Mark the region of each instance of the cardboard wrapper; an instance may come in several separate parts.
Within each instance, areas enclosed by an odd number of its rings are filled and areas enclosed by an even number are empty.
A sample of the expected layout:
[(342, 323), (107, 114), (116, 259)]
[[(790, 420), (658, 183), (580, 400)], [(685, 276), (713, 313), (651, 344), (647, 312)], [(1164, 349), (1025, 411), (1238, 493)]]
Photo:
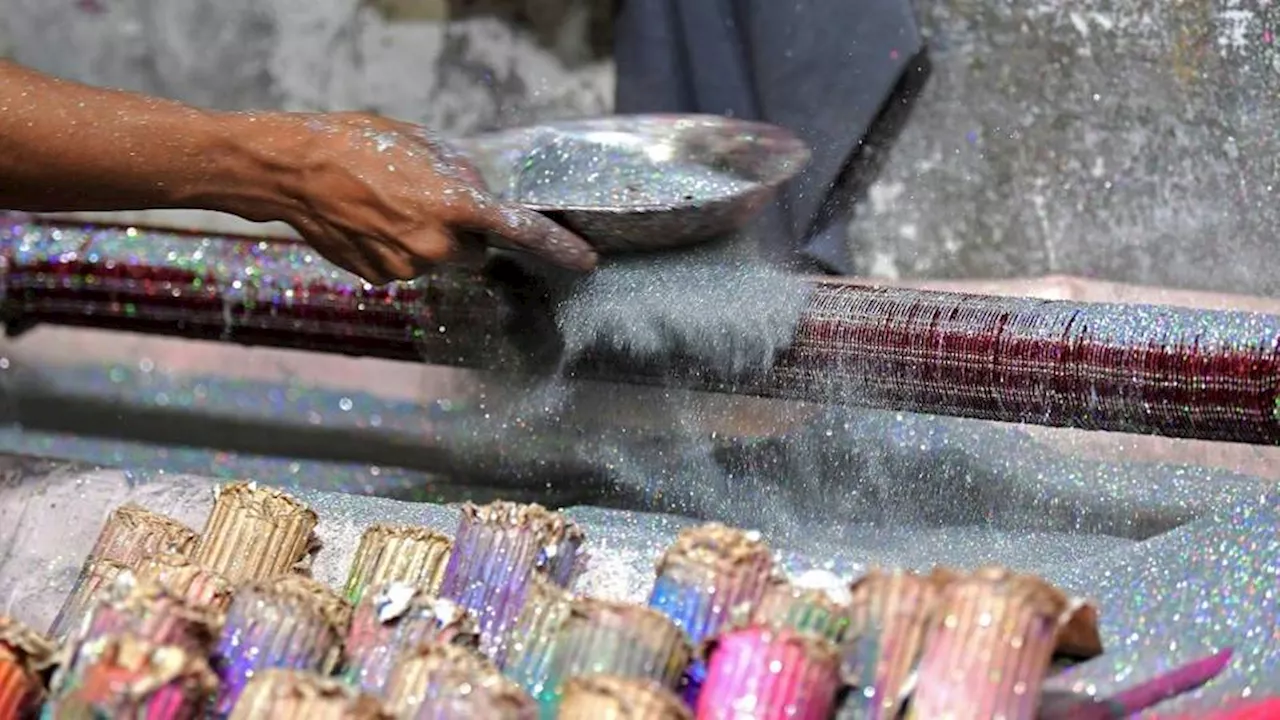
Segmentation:
[(216, 491), (216, 500), (194, 552), (194, 559), (202, 565), (220, 574), (234, 584), (271, 578), (294, 570), (314, 547), (312, 534), (318, 523), (318, 516), (310, 508), (287, 493), (250, 482), (238, 482), (220, 486)]

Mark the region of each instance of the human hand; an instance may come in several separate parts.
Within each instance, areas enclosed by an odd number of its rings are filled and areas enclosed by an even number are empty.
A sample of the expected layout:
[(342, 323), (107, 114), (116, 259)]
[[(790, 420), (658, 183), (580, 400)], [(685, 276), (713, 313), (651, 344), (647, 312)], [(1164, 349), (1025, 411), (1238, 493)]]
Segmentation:
[(474, 236), (488, 232), (556, 264), (581, 271), (593, 269), (597, 258), (594, 249), (578, 236), (537, 212), (496, 199), (483, 189), (482, 178), (464, 158), (417, 126), (367, 114), (349, 113), (311, 115), (282, 113), (242, 117), (246, 131), (241, 145), (259, 170), (249, 175), (263, 180), (267, 192), (239, 194), (222, 209), (252, 220), (288, 222), (323, 257), (377, 285), (421, 276), (434, 264), (462, 259), (484, 249)]

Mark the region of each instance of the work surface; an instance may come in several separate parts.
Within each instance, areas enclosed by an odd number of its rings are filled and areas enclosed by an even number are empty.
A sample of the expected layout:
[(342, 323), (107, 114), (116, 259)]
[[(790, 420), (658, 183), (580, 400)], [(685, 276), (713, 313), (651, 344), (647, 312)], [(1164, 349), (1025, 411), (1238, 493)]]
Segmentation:
[[(927, 568), (936, 563), (957, 566), (997, 563), (1037, 572), (1072, 592), (1094, 599), (1100, 607), (1106, 654), (1054, 682), (1105, 694), (1143, 679), (1149, 674), (1226, 646), (1237, 652), (1226, 675), (1178, 705), (1197, 707), (1275, 687), (1279, 649), (1271, 631), (1278, 619), (1275, 558), (1280, 555), (1280, 517), (1256, 481), (1158, 467), (1132, 468), (1099, 465), (1092, 470), (1112, 477), (1076, 475), (1077, 483), (1097, 483), (1115, 529), (1147, 530), (1185, 514), (1188, 522), (1144, 540), (1081, 532), (1036, 530), (1036, 513), (1042, 512), (1046, 528), (1064, 528), (1072, 519), (1101, 522), (1100, 509), (1065, 496), (1022, 514), (996, 500), (998, 493), (1018, 490), (1017, 472), (1054, 473), (1040, 456), (1006, 464), (1003, 482), (982, 493), (992, 504), (994, 522), (957, 525), (850, 521), (837, 534), (795, 532), (777, 545), (790, 572), (818, 568), (851, 577), (873, 564)], [(0, 595), (6, 599), (5, 610), (38, 627), (47, 626), (68, 591), (108, 509), (131, 500), (197, 526), (212, 502), (213, 478), (160, 472), (94, 469), (67, 463), (6, 456), (0, 463)], [(600, 597), (638, 599), (646, 595), (657, 554), (690, 519), (642, 512), (577, 507), (567, 510), (586, 529), (592, 561), (577, 590)], [(317, 577), (336, 586), (341, 582), (361, 529), (375, 521), (412, 523), (452, 532), (457, 514), (452, 506), (302, 489), (295, 491), (322, 517), (319, 533), (323, 546), (313, 567)], [(947, 445), (947, 431), (929, 419), (870, 419), (930, 456), (929, 439)], [(1150, 483), (1162, 492), (1119, 489), (1127, 483)], [(794, 529), (805, 521), (793, 515), (786, 522)], [(969, 460), (981, 465), (983, 452), (976, 452)]]
[[(1076, 673), (1100, 693), (1142, 680), (1149, 673), (1227, 645), (1238, 651), (1229, 673), (1186, 704), (1261, 691), (1280, 680), (1278, 647), (1269, 631), (1277, 622), (1275, 561), (1280, 549), (1269, 479), (1209, 467), (1208, 444), (1058, 431), (918, 415), (824, 408), (627, 386), (574, 384), (548, 396), (483, 373), (111, 333), (39, 327), (27, 336), (0, 344), (0, 410), (10, 425), (0, 432), (0, 453), (53, 456), (126, 469), (95, 470), (58, 463), (8, 459), (0, 499), (0, 593), (10, 611), (39, 626), (53, 617), (108, 509), (129, 499), (193, 523), (207, 511), (213, 479), (248, 477), (297, 490), (323, 517), (316, 575), (332, 583), (340, 577), (360, 528), (375, 520), (416, 522), (451, 531), (454, 511), (442, 504), (412, 504), (333, 491), (391, 494), (443, 502), (500, 496), (572, 506), (591, 539), (594, 560), (580, 590), (607, 597), (643, 596), (658, 552), (689, 518), (711, 518), (762, 530), (795, 570), (817, 566), (851, 577), (870, 564), (919, 567), (997, 563), (1035, 572), (1099, 603), (1108, 654)], [(1272, 448), (1238, 448), (1259, 463), (1217, 463), (1225, 467), (1269, 470)]]

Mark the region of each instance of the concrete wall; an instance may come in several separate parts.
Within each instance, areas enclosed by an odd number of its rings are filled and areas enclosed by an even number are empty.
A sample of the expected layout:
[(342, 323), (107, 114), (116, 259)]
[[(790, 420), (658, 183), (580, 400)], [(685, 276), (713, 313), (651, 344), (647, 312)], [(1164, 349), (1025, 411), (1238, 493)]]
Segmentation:
[(92, 83), (128, 88), (222, 108), (279, 107), (296, 110), (364, 109), (430, 125), (445, 133), (463, 133), (541, 118), (606, 113), (612, 102), (612, 69), (606, 54), (593, 50), (589, 37), (608, 19), (598, 0), (531, 0), (507, 3), (448, 0), (0, 0), (0, 52), (42, 70)]
[[(1280, 3), (1258, 0), (929, 0), (919, 12), (931, 42), (934, 73), (850, 232), (865, 274), (895, 277), (983, 277), (1071, 273), (1124, 281), (1271, 294), (1280, 291), (1280, 276), (1268, 272), (1277, 224), (1280, 62)], [(128, 87), (214, 106), (373, 110), (457, 133), (542, 118), (607, 112), (612, 94), (612, 69), (606, 56), (609, 2), (590, 0), (0, 0), (0, 51), (40, 68), (86, 81)]]
[(935, 72), (852, 234), (871, 271), (931, 276), (1064, 273), (1135, 282), (1272, 294), (1280, 290), (1280, 276), (1266, 270), (1278, 257), (1280, 126), (1280, 48), (1273, 38), (1280, 30), (1280, 4), (1264, 0), (930, 0), (919, 3), (935, 59)]

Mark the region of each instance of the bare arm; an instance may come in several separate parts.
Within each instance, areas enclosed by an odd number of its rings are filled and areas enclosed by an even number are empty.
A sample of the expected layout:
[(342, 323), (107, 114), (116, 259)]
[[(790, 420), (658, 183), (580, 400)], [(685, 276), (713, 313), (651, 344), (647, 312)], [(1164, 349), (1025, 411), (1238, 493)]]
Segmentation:
[(100, 89), (52, 78), (9, 62), (0, 61), (0, 208), (44, 212), (184, 208), (230, 212), (250, 220), (288, 222), (324, 257), (376, 283), (411, 278), (463, 251), (460, 231), (491, 232), (563, 266), (584, 270), (594, 267), (596, 254), (584, 241), (540, 214), (496, 200), (479, 187), (479, 178), (464, 160), (416, 126), (365, 114), (220, 113), (126, 92)]
[(173, 102), (123, 92), (100, 89), (49, 77), (7, 61), (0, 61), (0, 208), (34, 211), (121, 210), (182, 207), (220, 209), (247, 193), (264, 169), (255, 167), (244, 148), (243, 125), (252, 122), (252, 116), (212, 113)]

